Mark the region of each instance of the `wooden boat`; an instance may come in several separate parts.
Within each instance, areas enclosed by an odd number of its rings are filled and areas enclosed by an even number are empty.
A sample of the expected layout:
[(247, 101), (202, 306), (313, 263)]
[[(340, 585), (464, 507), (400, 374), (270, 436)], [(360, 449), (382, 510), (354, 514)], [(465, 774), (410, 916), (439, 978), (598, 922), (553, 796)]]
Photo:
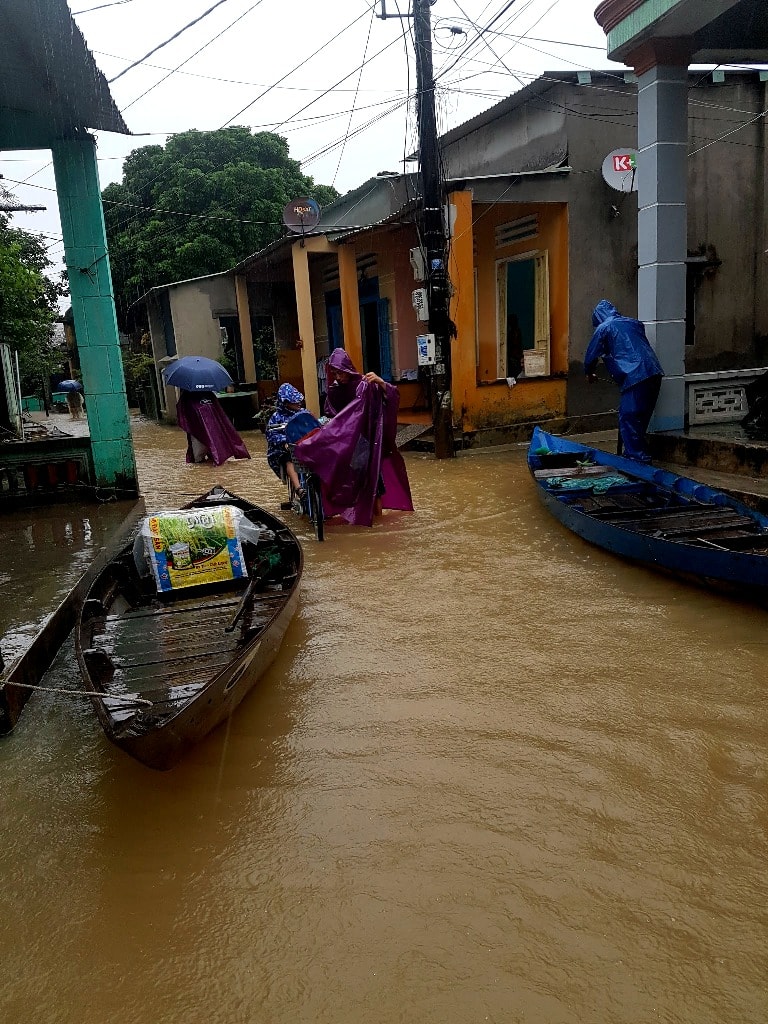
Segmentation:
[[(166, 769), (233, 712), (274, 659), (298, 604), (303, 555), (298, 540), (278, 518), (218, 486), (177, 512), (148, 518), (135, 542), (127, 544), (96, 578), (87, 595), (76, 627), (75, 644), (81, 673), (107, 737), (127, 753), (152, 768)], [(193, 571), (201, 575), (195, 585), (179, 584), (179, 589), (160, 590), (193, 564), (190, 555), (176, 550), (165, 564), (165, 549), (154, 564), (152, 556), (161, 549), (157, 523), (165, 516), (181, 523), (239, 522), (228, 536), (238, 577), (210, 582), (213, 546), (204, 550)], [(156, 547), (145, 547), (148, 535)]]
[(615, 554), (703, 585), (759, 600), (768, 598), (768, 518), (727, 494), (677, 474), (551, 435), (536, 427), (529, 446), (528, 464), (544, 506), (565, 526), (588, 541)]

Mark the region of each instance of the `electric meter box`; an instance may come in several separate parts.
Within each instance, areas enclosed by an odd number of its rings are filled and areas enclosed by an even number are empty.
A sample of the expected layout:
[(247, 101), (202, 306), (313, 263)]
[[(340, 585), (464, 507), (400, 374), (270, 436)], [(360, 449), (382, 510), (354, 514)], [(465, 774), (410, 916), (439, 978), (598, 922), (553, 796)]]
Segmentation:
[(429, 317), (427, 291), (424, 287), (412, 291), (412, 303), (418, 320), (423, 322), (428, 321)]
[(435, 334), (425, 334), (416, 337), (418, 364), (422, 366), (434, 365), (436, 361), (435, 354)]
[(423, 281), (426, 275), (425, 270), (425, 262), (423, 253), (420, 248), (411, 248), (409, 254), (410, 260), (410, 264), (412, 268), (415, 280), (419, 281)]

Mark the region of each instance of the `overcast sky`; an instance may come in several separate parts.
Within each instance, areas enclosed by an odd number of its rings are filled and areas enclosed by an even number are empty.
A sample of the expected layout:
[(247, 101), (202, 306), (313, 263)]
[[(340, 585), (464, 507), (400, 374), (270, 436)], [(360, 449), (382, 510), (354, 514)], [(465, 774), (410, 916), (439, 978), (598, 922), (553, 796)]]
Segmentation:
[[(109, 87), (133, 136), (97, 133), (101, 186), (121, 179), (123, 157), (142, 145), (164, 143), (168, 134), (190, 129), (209, 130), (232, 124), (277, 131), (288, 139), (292, 156), (301, 161), (304, 173), (345, 193), (381, 170), (403, 170), (403, 156), (415, 146), (413, 111), (406, 98), (416, 88), (410, 20), (380, 19), (381, 0), (223, 0), (213, 11), (141, 64), (117, 78)], [(593, 17), (598, 0), (499, 0), (437, 0), (431, 8), (440, 131), (447, 130), (506, 97), (545, 71), (612, 67), (605, 55), (605, 37)], [(69, 0), (71, 9), (100, 68), (109, 80), (212, 7), (217, 0)], [(55, 196), (43, 189), (54, 185), (49, 151), (1, 153), (0, 170), (7, 179), (29, 180), (27, 185), (8, 185), (22, 203), (48, 205), (45, 213), (17, 215), (13, 223), (49, 236), (52, 273), (61, 265), (61, 233)], [(386, 0), (387, 13), (407, 10), (410, 0)]]

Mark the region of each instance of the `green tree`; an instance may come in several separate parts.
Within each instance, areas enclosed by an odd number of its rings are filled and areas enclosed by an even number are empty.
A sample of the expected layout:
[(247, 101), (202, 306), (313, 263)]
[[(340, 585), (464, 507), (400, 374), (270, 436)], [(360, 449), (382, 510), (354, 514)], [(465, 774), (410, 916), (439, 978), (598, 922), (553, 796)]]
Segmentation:
[(44, 271), (50, 264), (43, 240), (37, 236), (18, 228), (11, 228), (7, 217), (0, 213), (0, 341), (5, 342), (18, 352), (22, 389), (27, 394), (41, 391), (50, 376), (60, 365), (62, 356), (54, 342), (52, 326), (58, 315), (57, 299), (67, 292), (62, 283), (55, 283), (45, 276)]
[(226, 270), (283, 234), (282, 211), (288, 202), (300, 196), (311, 196), (322, 205), (339, 196), (333, 187), (318, 185), (301, 173), (299, 162), (290, 158), (287, 140), (271, 132), (252, 133), (247, 127), (233, 127), (210, 132), (190, 131), (170, 137), (165, 146), (146, 146), (132, 152), (124, 163), (122, 183), (109, 185), (103, 192), (104, 206), (118, 317), (124, 327), (128, 307), (151, 286)]

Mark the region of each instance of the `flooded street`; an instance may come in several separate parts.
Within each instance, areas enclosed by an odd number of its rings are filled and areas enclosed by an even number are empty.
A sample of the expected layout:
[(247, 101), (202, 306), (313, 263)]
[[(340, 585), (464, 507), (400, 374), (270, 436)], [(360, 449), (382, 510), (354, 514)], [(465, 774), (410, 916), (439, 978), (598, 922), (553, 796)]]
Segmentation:
[[(312, 540), (307, 524), (284, 512), (304, 543), (306, 563), (300, 607), (276, 663), (233, 717), (170, 773), (146, 769), (106, 742), (86, 697), (35, 694), (12, 737), (1, 741), (0, 1019), (8, 1024), (461, 1024), (489, 1021), (499, 1024), (763, 1024), (768, 1018), (768, 732), (766, 658), (768, 614), (622, 563), (566, 532), (540, 508), (521, 449), (474, 454), (447, 463), (414, 453), (406, 456), (417, 513), (388, 513), (370, 530), (329, 523), (324, 545)], [(184, 465), (182, 432), (135, 420), (140, 482), (148, 509), (172, 508), (218, 482), (274, 511), (285, 494), (265, 462), (262, 434), (244, 435), (254, 459), (218, 468)], [(84, 564), (129, 506), (84, 504), (2, 519), (3, 542), (24, 564), (40, 600), (39, 574)], [(3, 651), (7, 659), (36, 619), (22, 575), (4, 579)], [(52, 687), (79, 688), (80, 682), (70, 642), (45, 680)]]

